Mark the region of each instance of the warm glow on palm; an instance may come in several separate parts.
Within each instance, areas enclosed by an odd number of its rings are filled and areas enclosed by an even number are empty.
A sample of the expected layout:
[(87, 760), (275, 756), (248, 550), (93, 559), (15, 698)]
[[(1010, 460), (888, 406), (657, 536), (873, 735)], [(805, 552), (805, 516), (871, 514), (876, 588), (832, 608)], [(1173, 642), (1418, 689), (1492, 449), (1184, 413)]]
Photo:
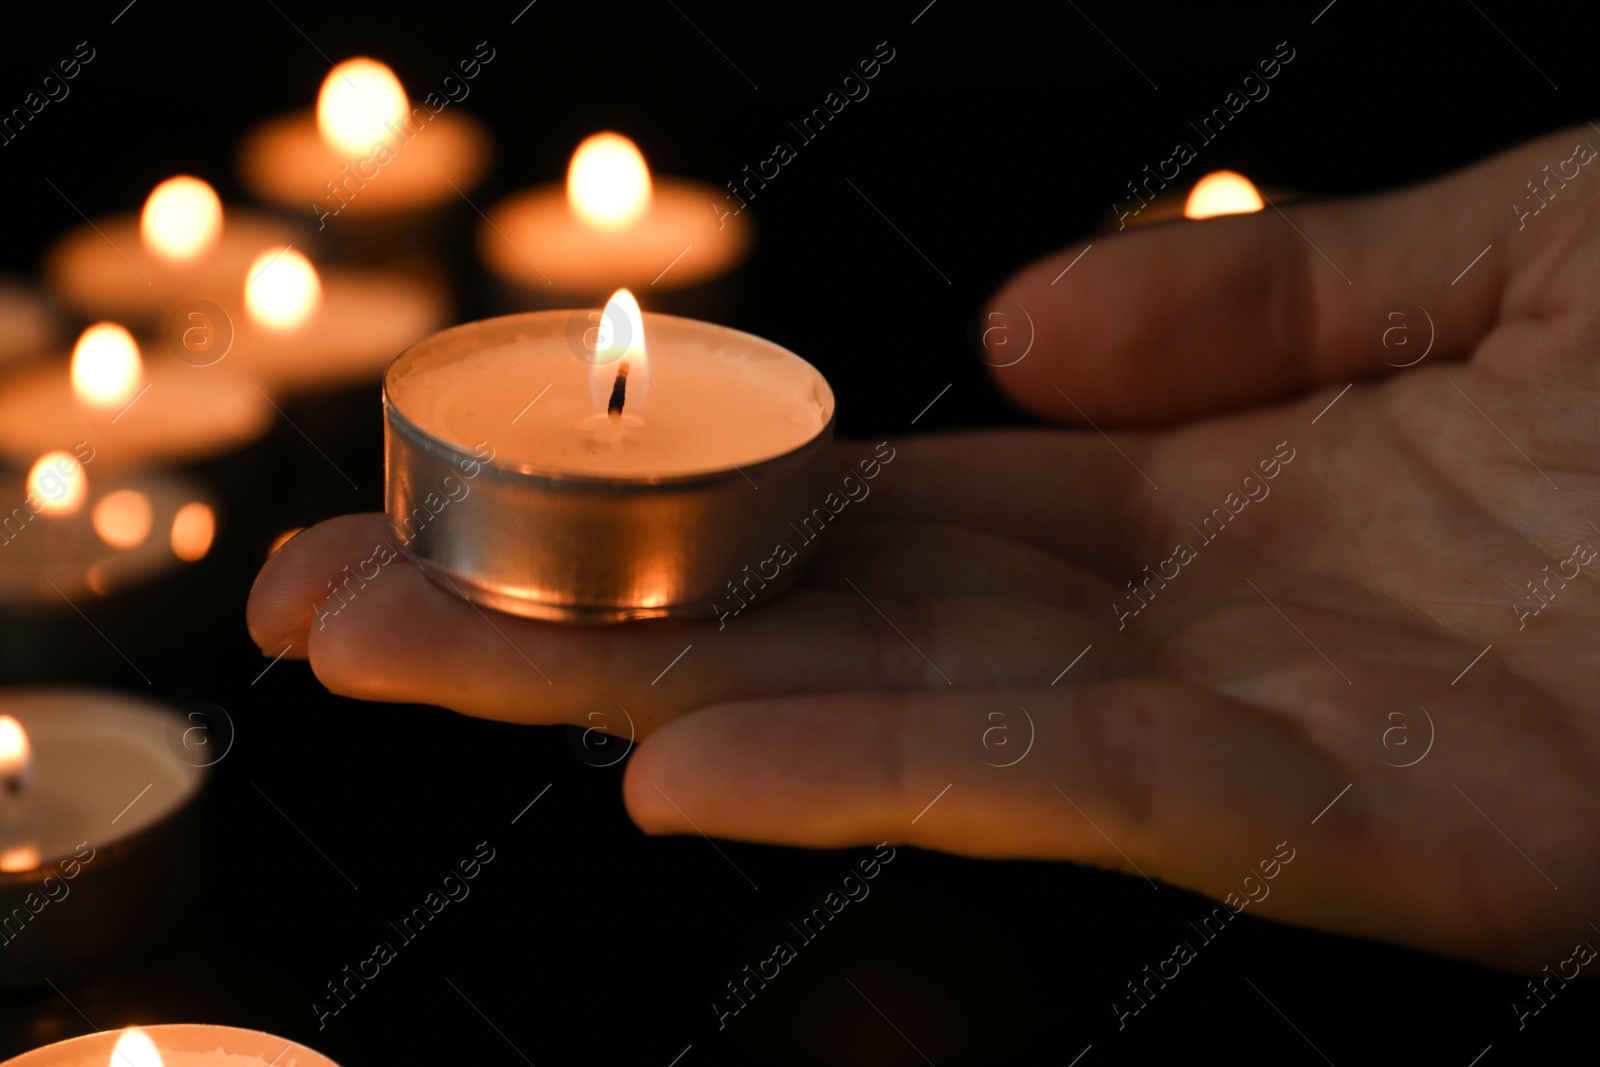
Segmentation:
[[(250, 628), (267, 654), (307, 655), (330, 689), (367, 699), (435, 702), (476, 716), (564, 723), (597, 698), (627, 707), (643, 738), (627, 772), (626, 801), (644, 828), (823, 848), (890, 841), (982, 856), (1052, 858), (1113, 867), (1224, 898), (1284, 840), (1297, 853), (1252, 913), (1534, 971), (1581, 941), (1600, 883), (1593, 767), (1600, 757), (1592, 643), (1600, 617), (1600, 567), (1584, 565), (1578, 544), (1600, 545), (1600, 422), (1600, 300), (1600, 179), (1584, 176), (1520, 232), (1505, 207), (1506, 192), (1592, 134), (1586, 127), (1517, 149), (1466, 172), (1364, 201), (1303, 202), (1275, 212), (1103, 238), (1058, 286), (1074, 247), (1021, 271), (995, 305), (1027, 308), (1037, 334), (1028, 357), (993, 372), (1002, 389), (1046, 418), (1101, 427), (979, 432), (909, 439), (852, 519), (833, 530), (804, 586), (726, 627), (655, 621), (596, 630), (497, 617), (498, 641), (474, 609), (399, 562), (324, 629), (311, 626), (328, 582), (388, 534), (381, 516), (348, 516), (303, 533), (269, 560), (251, 597)], [(1397, 310), (1434, 336), (1430, 355), (1401, 370), (1383, 340)], [(994, 748), (995, 712), (1023, 731), (1032, 747)], [(694, 656), (651, 683), (689, 641)]]

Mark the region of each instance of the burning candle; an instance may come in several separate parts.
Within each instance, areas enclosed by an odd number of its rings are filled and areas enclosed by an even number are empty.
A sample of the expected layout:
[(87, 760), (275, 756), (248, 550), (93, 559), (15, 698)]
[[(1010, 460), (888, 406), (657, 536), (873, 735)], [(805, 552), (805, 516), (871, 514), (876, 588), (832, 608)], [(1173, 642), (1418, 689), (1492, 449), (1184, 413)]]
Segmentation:
[(104, 219), (75, 229), (58, 241), (46, 255), (44, 270), (49, 288), (65, 305), (86, 318), (104, 318), (146, 325), (176, 303), (191, 299), (217, 300), (241, 284), (249, 261), (263, 246), (287, 244), (301, 239), (292, 228), (239, 209), (225, 211), (211, 185), (187, 174), (161, 182), (150, 194), (141, 213)]
[(39, 513), (51, 516), (70, 515), (79, 511), (87, 495), (86, 478), (79, 473), (81, 469), (74, 458), (60, 450), (44, 453), (29, 469), (27, 480), (27, 497), (38, 500)]
[(9, 810), (0, 832), (0, 853), (15, 855), (20, 846), (38, 855), (45, 866), (75, 854), (85, 840), (99, 850), (158, 823), (194, 797), (204, 776), (202, 769), (183, 760), (169, 746), (168, 732), (183, 720), (162, 706), (103, 690), (0, 689), (0, 803)]
[(88, 465), (99, 467), (93, 451), (84, 450), (77, 456), (61, 450), (44, 454), (30, 467), (25, 483), (0, 475), (0, 549), (0, 613), (25, 611), (40, 606), (67, 607), (63, 598), (108, 597), (153, 583), (206, 556), (215, 537), (216, 513), (213, 499), (190, 480), (175, 474), (153, 471), (125, 474), (90, 475)]
[[(1294, 194), (1282, 190), (1260, 189), (1242, 174), (1226, 169), (1205, 174), (1185, 193), (1177, 189), (1163, 192), (1147, 203), (1138, 197), (1119, 203), (1119, 211), (1131, 211), (1124, 221), (1125, 228), (1181, 219), (1198, 220), (1226, 215), (1251, 213), (1265, 209), (1267, 199), (1279, 204), (1294, 198)], [(1119, 228), (1114, 222), (1106, 228), (1115, 232)]]
[(146, 656), (171, 642), (165, 627), (151, 625), (152, 611), (166, 618), (217, 610), (216, 570), (196, 565), (210, 554), (218, 531), (218, 505), (213, 496), (192, 479), (176, 472), (101, 470), (90, 445), (82, 441), (76, 455), (62, 450), (39, 457), (25, 478), (0, 473), (0, 672), (14, 679), (48, 679), (105, 672), (143, 682), (137, 673)]
[(13, 871), (29, 869), (39, 864), (38, 847), (31, 842), (19, 843), (9, 839), (26, 832), (22, 815), (31, 779), (32, 765), (31, 745), (21, 724), (11, 715), (0, 714), (0, 836), (0, 871)]
[(642, 312), (625, 289), (600, 312), (536, 312), (465, 324), (432, 336), (400, 355), (385, 375), (387, 510), (403, 549), (423, 570), (469, 598), (513, 613), (552, 619), (603, 621), (667, 615), (707, 616), (745, 565), (771, 558), (780, 543), (790, 543), (786, 559), (762, 582), (759, 597), (769, 596), (794, 581), (812, 548), (789, 527), (823, 502), (818, 480), (832, 431), (835, 398), (821, 374), (799, 357), (768, 341), (704, 322)]
[(188, 823), (207, 774), (205, 759), (190, 755), (180, 738), (193, 724), (162, 705), (98, 689), (0, 689), (0, 948), (7, 960), (0, 986), (20, 986), (68, 975), (139, 942), (148, 924), (172, 914), (162, 895), (180, 897), (193, 829)]
[(225, 357), (229, 366), (273, 394), (328, 390), (374, 381), (398, 352), (442, 325), (449, 305), (438, 286), (400, 272), (334, 268), (322, 273), (297, 250), (279, 248), (263, 250), (249, 273), (241, 296), (245, 313), (236, 324), (233, 342)]
[(393, 72), (380, 62), (362, 56), (336, 65), (324, 79), (315, 109), (281, 116), (265, 122), (249, 134), (240, 149), (239, 168), (244, 184), (259, 198), (299, 210), (310, 210), (322, 230), (335, 215), (374, 218), (432, 207), (456, 198), (481, 178), (489, 157), (489, 137), (479, 122), (456, 110), (446, 110), (449, 101), (432, 92), (421, 101), (411, 101)]
[(1263, 198), (1255, 186), (1244, 176), (1231, 171), (1218, 171), (1205, 176), (1194, 186), (1185, 202), (1183, 216), (1190, 219), (1200, 219), (1232, 214), (1250, 213), (1262, 210), (1265, 205)]
[(511, 197), (492, 208), (478, 234), (479, 251), (493, 274), (538, 293), (547, 301), (596, 302), (618, 286), (653, 292), (695, 286), (728, 273), (743, 259), (750, 243), (750, 230), (742, 216), (720, 217), (714, 205), (722, 199), (719, 191), (698, 183), (652, 176), (639, 149), (624, 136), (608, 132), (586, 138), (573, 155), (565, 184), (549, 184)]
[(223, 368), (194, 366), (175, 359), (146, 364), (132, 335), (119, 324), (107, 322), (93, 325), (80, 336), (69, 361), (53, 360), (22, 369), (0, 381), (0, 454), (19, 466), (31, 463), (40, 453), (87, 441), (102, 467), (124, 467), (193, 460), (233, 450), (264, 434), (273, 416), (272, 403), (248, 380)]
[(89, 1034), (34, 1050), (4, 1062), (0, 1067), (338, 1067), (333, 1061), (292, 1041), (263, 1032), (234, 1027), (196, 1024), (166, 1024)]

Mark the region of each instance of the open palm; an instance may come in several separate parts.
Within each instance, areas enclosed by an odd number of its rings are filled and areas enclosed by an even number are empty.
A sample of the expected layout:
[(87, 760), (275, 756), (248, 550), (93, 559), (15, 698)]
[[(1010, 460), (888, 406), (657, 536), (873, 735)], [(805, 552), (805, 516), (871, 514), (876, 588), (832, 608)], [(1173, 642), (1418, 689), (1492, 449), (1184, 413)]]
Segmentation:
[[(993, 305), (1028, 355), (995, 373), (1002, 389), (1037, 413), (1091, 428), (970, 433), (905, 440), (835, 527), (800, 589), (723, 624), (659, 622), (576, 629), (478, 611), (397, 560), (332, 615), (317, 616), (329, 584), (394, 536), (380, 516), (345, 516), (300, 535), (268, 563), (251, 596), (250, 630), (267, 655), (305, 656), (330, 689), (368, 699), (430, 702), (490, 718), (587, 725), (598, 700), (618, 712), (603, 725), (645, 736), (624, 780), (629, 811), (644, 828), (827, 848), (887, 840), (981, 856), (1073, 859), (1187, 887), (1261, 914), (1528, 970), (1557, 961), (1589, 931), (1584, 905), (1600, 891), (1600, 673), (1594, 648), (1600, 512), (1600, 356), (1600, 185), (1579, 145), (1600, 139), (1580, 126), (1425, 186), (1360, 201), (1311, 203), (1249, 216), (1149, 228), (1066, 251), (1020, 273)], [(1532, 197), (1523, 183), (1555, 173), (1536, 216)], [(873, 456), (873, 445), (839, 445), (843, 463)]]

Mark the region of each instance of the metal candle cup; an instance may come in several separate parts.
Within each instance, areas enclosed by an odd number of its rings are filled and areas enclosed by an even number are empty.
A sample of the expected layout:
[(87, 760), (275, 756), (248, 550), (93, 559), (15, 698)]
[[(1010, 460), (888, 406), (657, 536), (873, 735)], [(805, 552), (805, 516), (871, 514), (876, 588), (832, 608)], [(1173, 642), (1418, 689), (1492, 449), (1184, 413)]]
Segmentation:
[[(210, 771), (232, 745), (231, 720), (211, 727), (204, 712), (183, 717), (172, 708), (107, 690), (71, 688), (0, 689), (0, 713), (15, 716), (27, 736), (32, 756), (29, 788), (0, 798), (0, 985), (6, 991), (80, 979), (162, 943), (194, 898), (203, 862), (197, 845), (203, 836), (201, 799)], [(213, 752), (201, 752), (208, 740), (218, 742)]]
[[(630, 379), (631, 405), (649, 399), (647, 415), (607, 421), (604, 395), (595, 408), (588, 388), (596, 369), (577, 341), (598, 313), (548, 310), (465, 324), (426, 338), (397, 358), (385, 373), (386, 511), (406, 556), (431, 578), (470, 601), (522, 616), (567, 622), (610, 622), (653, 617), (707, 618), (717, 607), (765, 600), (795, 581), (815, 547), (790, 526), (822, 500), (834, 419), (834, 395), (819, 372), (782, 347), (739, 331), (673, 316), (646, 314), (642, 324), (652, 367)], [(750, 575), (781, 544), (800, 540), (775, 575)]]

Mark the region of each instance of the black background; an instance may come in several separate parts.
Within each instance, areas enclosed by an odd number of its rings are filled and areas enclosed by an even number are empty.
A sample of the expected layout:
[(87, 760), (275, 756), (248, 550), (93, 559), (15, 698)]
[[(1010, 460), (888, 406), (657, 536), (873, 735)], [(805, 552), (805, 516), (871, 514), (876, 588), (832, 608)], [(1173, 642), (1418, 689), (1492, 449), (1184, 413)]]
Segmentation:
[[(1570, 987), (1520, 1033), (1509, 1005), (1518, 979), (1416, 953), (1240, 918), (1120, 1033), (1109, 1002), (1207, 909), (1199, 898), (1129, 878), (1047, 863), (981, 863), (903, 849), (872, 887), (720, 1033), (709, 1001), (839, 882), (860, 853), (818, 853), (642, 836), (621, 811), (618, 768), (594, 769), (574, 756), (567, 732), (467, 720), (432, 708), (365, 704), (327, 696), (300, 662), (266, 666), (243, 632), (243, 597), (273, 534), (329, 515), (382, 506), (376, 389), (352, 403), (296, 408), (297, 420), (361, 486), (355, 491), (283, 425), (250, 456), (202, 468), (234, 504), (196, 605), (138, 604), (140, 679), (86, 631), (15, 674), (60, 682), (92, 678), (176, 702), (205, 698), (227, 709), (238, 735), (207, 796), (203, 898), (164, 948), (61, 986), (0, 999), (0, 1054), (100, 1027), (168, 1020), (256, 1026), (302, 1041), (343, 1063), (642, 1063), (769, 1063), (1072, 1063), (1195, 1061), (1321, 1062), (1415, 1059), (1448, 1063), (1526, 1061), (1557, 1048), (1595, 1008), (1593, 987)], [(656, 171), (720, 184), (757, 160), (883, 40), (895, 60), (752, 204), (759, 240), (723, 319), (805, 354), (834, 384), (844, 436), (897, 434), (950, 382), (915, 431), (1020, 420), (990, 388), (969, 339), (980, 301), (1017, 266), (1111, 221), (1110, 202), (1282, 40), (1296, 48), (1294, 63), (1201, 156), (1195, 171), (1230, 165), (1274, 186), (1336, 196), (1385, 188), (1454, 168), (1531, 136), (1588, 119), (1595, 86), (1592, 26), (1580, 5), (1387, 5), (1351, 0), (1226, 5), (926, 3), (781, 5), (538, 1), (511, 25), (523, 4), (341, 5), (255, 0), (220, 6), (122, 0), (0, 15), (0, 110), (10, 110), (85, 39), (97, 57), (0, 155), (5, 272), (30, 275), (48, 241), (88, 216), (135, 209), (155, 181), (186, 171), (243, 200), (231, 163), (240, 135), (265, 116), (310, 104), (331, 60), (364, 53), (386, 60), (418, 95), (486, 40), (497, 52), (461, 105), (494, 129), (499, 160), (474, 203), (561, 176), (573, 145), (602, 127), (632, 135)], [(320, 1031), (309, 1003), (346, 963), (353, 966), (481, 840), (497, 850), (465, 901), (453, 904)], [(471, 248), (472, 209), (453, 203), (439, 255), (465, 320), (491, 311)]]

